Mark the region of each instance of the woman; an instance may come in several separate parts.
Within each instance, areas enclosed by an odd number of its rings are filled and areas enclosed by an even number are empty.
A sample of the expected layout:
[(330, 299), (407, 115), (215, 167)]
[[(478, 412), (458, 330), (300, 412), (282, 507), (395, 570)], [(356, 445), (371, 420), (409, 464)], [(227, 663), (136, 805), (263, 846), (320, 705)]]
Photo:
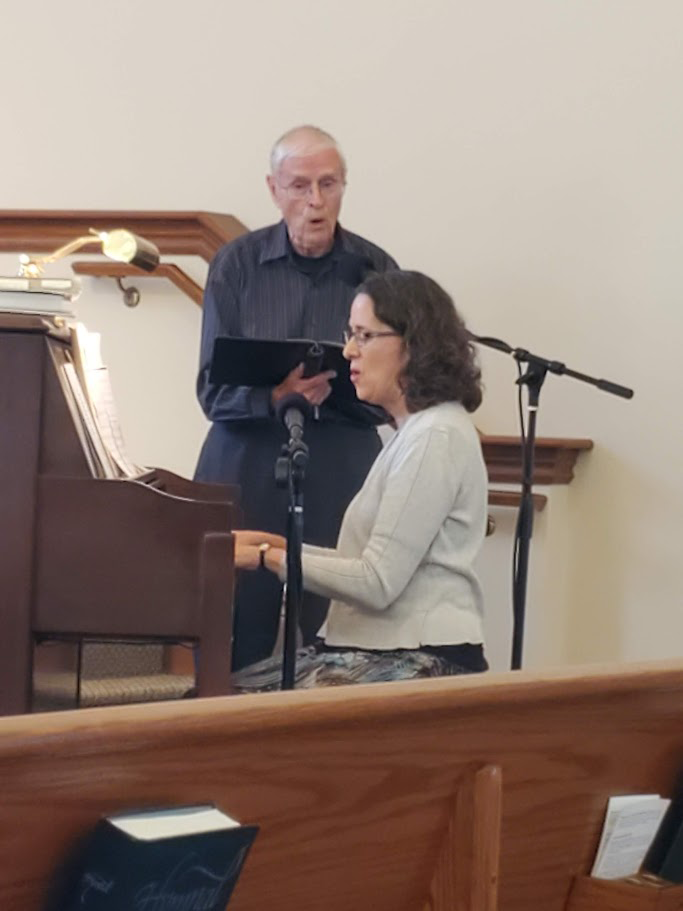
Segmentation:
[[(487, 477), (476, 430), (468, 416), (481, 402), (480, 375), (467, 331), (447, 293), (428, 277), (416, 272), (393, 271), (371, 277), (359, 287), (352, 305), (344, 352), (359, 399), (384, 407), (397, 429), (375, 461), (361, 490), (346, 510), (336, 549), (304, 545), (302, 559), (304, 587), (332, 599), (319, 644), (300, 651), (297, 658), (297, 687), (476, 672), (488, 669), (483, 651), (482, 594), (472, 565), (486, 533)], [(241, 569), (265, 568), (285, 579), (285, 540), (261, 532), (236, 532), (236, 566)], [(271, 658), (236, 675), (238, 689), (276, 688), (278, 664)]]

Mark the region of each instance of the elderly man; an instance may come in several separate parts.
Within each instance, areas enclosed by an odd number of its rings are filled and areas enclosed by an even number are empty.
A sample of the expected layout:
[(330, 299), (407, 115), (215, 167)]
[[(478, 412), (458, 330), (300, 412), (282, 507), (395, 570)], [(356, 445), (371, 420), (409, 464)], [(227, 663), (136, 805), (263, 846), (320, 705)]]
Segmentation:
[[(397, 268), (392, 258), (372, 243), (340, 227), (338, 219), (346, 181), (346, 163), (333, 137), (314, 126), (301, 126), (287, 132), (274, 145), (267, 185), (283, 219), (277, 224), (246, 234), (221, 249), (211, 264), (205, 293), (200, 362), (197, 391), (200, 404), (212, 424), (201, 452), (196, 473), (197, 480), (240, 484), (246, 527), (284, 533), (286, 522), (286, 493), (274, 486), (274, 465), (287, 434), (274, 417), (274, 408), (283, 396), (298, 392), (316, 407), (316, 419), (308, 422), (305, 437), (310, 453), (304, 488), (306, 540), (322, 546), (334, 546), (344, 510), (360, 487), (381, 445), (375, 427), (361, 414), (354, 418), (327, 405), (330, 373), (304, 379), (298, 367), (275, 388), (215, 386), (208, 378), (215, 337), (222, 336), (283, 339), (341, 340), (355, 288), (369, 273)], [(277, 580), (270, 572), (241, 577), (237, 584), (232, 667), (238, 669), (270, 655), (276, 638), (281, 594)], [(301, 625), (305, 644), (311, 642), (324, 618), (328, 602), (309, 594), (305, 595)]]

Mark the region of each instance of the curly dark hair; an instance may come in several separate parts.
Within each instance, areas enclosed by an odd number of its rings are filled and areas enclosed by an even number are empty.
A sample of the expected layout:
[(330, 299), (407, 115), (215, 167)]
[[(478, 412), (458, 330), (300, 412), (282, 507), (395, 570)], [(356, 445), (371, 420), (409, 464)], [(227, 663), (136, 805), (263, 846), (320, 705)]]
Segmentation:
[(420, 272), (396, 270), (368, 276), (355, 292), (367, 294), (372, 299), (376, 317), (401, 335), (408, 354), (407, 362), (399, 378), (409, 412), (415, 412), (446, 401), (459, 401), (470, 413), (480, 405), (482, 398), (481, 372), (476, 361), (475, 353), (463, 320), (456, 311), (452, 298), (433, 280)]

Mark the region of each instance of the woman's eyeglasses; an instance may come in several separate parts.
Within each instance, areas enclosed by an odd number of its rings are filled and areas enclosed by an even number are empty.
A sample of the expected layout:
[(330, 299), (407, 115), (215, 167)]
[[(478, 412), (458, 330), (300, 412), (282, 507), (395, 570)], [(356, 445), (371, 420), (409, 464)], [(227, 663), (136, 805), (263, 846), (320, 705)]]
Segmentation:
[(400, 333), (392, 331), (380, 331), (359, 330), (355, 331), (344, 331), (342, 336), (346, 345), (353, 340), (359, 348), (362, 348), (374, 339), (384, 337), (399, 336)]

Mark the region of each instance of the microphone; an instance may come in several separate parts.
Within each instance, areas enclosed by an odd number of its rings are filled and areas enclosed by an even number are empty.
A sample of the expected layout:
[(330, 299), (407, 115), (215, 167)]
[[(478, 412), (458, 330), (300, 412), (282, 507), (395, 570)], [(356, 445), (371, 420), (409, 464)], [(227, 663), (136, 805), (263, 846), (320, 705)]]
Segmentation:
[(502, 340), (496, 338), (484, 336), (478, 336), (467, 330), (466, 331), (469, 341), (508, 353), (513, 353), (513, 348), (508, 344)]
[(304, 396), (298, 393), (291, 393), (284, 396), (277, 404), (275, 410), (276, 416), (286, 427), (292, 440), (302, 440), (305, 420), (311, 416), (312, 406)]

